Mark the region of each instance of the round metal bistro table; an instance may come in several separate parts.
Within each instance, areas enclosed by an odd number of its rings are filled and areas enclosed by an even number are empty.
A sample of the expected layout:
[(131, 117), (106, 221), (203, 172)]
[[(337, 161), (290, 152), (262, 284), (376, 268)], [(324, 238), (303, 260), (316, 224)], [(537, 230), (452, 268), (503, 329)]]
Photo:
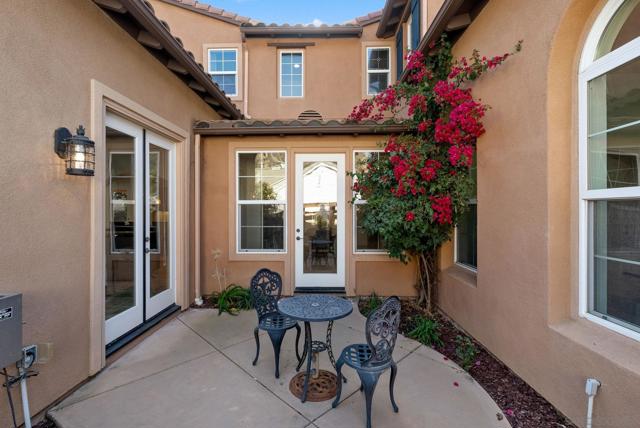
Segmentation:
[[(302, 403), (306, 401), (309, 388), (309, 382), (311, 374), (312, 353), (327, 350), (330, 361), (335, 370), (335, 361), (331, 344), (331, 334), (334, 321), (348, 316), (354, 310), (351, 301), (338, 297), (326, 295), (305, 294), (281, 299), (278, 303), (278, 311), (284, 315), (303, 322), (305, 327), (305, 349), (297, 367), (298, 371), (307, 357), (307, 366), (304, 374), (300, 374), (304, 379), (304, 386), (301, 397)], [(311, 322), (328, 322), (326, 342), (312, 340)]]

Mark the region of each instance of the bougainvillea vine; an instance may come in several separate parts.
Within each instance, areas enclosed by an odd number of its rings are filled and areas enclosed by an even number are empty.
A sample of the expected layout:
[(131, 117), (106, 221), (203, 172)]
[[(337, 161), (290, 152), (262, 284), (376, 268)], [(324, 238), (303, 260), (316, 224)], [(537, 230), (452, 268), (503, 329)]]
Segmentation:
[(417, 259), (419, 300), (430, 310), (434, 308), (437, 279), (437, 252), (441, 245), (450, 240), (453, 228), (466, 208), (474, 187), (470, 171), (473, 164), (477, 140), (486, 132), (482, 121), (489, 107), (473, 97), (469, 83), (500, 65), (521, 48), (521, 42), (517, 43), (512, 53), (487, 58), (474, 51), (469, 58), (453, 59), (449, 43), (443, 38), (437, 46), (431, 46), (427, 56), (415, 50), (407, 58), (405, 78), (382, 91), (372, 98), (362, 100), (353, 110), (348, 119), (358, 122), (369, 119), (380, 120), (392, 116), (405, 120), (408, 130), (400, 135), (391, 135), (383, 145), (385, 155), (372, 157), (354, 173), (353, 191), (368, 202), (363, 217), (363, 226), (370, 233), (380, 234), (390, 255), (405, 262)]

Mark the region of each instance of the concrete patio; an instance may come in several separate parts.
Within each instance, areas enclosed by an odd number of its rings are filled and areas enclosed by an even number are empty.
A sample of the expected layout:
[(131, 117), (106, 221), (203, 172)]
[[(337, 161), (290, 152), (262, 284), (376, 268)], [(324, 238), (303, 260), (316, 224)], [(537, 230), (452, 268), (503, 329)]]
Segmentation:
[[(349, 381), (343, 387), (342, 403), (335, 409), (331, 409), (331, 401), (302, 403), (289, 392), (288, 383), (295, 373), (294, 331), (288, 333), (282, 347), (280, 379), (275, 379), (273, 353), (269, 338), (263, 333), (261, 337), (262, 351), (256, 367), (251, 364), (255, 350), (253, 335), (256, 318), (254, 311), (242, 313), (236, 317), (225, 314), (219, 317), (214, 309), (187, 310), (154, 333), (48, 413), (61, 428), (190, 427), (276, 427), (359, 428), (365, 425), (364, 396), (358, 391), (359, 383), (356, 373), (345, 366), (344, 373)], [(396, 398), (400, 411), (396, 414), (392, 410), (388, 394), (388, 373), (382, 376), (375, 393), (372, 418), (374, 427), (413, 428), (491, 428), (510, 427), (505, 418), (499, 418), (500, 410), (483, 389), (460, 368), (435, 351), (401, 336), (393, 355), (398, 363), (398, 376), (396, 380)], [(336, 355), (346, 344), (364, 342), (364, 318), (355, 310), (352, 315), (334, 324), (333, 344)], [(313, 325), (315, 339), (325, 336), (326, 324)], [(321, 367), (330, 368), (327, 356), (325, 352), (321, 356)]]

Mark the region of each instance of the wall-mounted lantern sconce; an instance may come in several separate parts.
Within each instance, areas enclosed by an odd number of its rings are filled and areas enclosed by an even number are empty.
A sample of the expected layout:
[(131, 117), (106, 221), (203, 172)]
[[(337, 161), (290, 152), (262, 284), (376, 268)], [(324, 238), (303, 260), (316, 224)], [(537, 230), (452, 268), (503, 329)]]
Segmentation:
[(59, 157), (65, 160), (66, 171), (66, 175), (93, 176), (95, 168), (95, 143), (86, 136), (84, 127), (80, 125), (77, 130), (77, 135), (72, 135), (70, 131), (66, 128), (57, 128), (54, 135), (54, 150)]

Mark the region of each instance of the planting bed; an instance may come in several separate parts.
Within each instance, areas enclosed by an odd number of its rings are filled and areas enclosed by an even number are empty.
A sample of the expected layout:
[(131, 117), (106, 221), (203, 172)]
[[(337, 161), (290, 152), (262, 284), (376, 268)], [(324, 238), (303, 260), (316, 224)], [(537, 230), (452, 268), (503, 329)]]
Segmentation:
[[(468, 372), (487, 392), (503, 411), (502, 417), (506, 417), (513, 428), (578, 428), (532, 388), (489, 352), (478, 342), (470, 338), (477, 350), (474, 362)], [(443, 345), (432, 347), (448, 358), (462, 366), (461, 361), (456, 352), (458, 336), (469, 337), (463, 331), (458, 328), (441, 312), (432, 317), (441, 325), (439, 331)], [(427, 315), (413, 300), (403, 299), (400, 332), (406, 336), (413, 330), (416, 320)], [(361, 311), (364, 315), (372, 305), (367, 301), (371, 298), (360, 298), (359, 305)]]

